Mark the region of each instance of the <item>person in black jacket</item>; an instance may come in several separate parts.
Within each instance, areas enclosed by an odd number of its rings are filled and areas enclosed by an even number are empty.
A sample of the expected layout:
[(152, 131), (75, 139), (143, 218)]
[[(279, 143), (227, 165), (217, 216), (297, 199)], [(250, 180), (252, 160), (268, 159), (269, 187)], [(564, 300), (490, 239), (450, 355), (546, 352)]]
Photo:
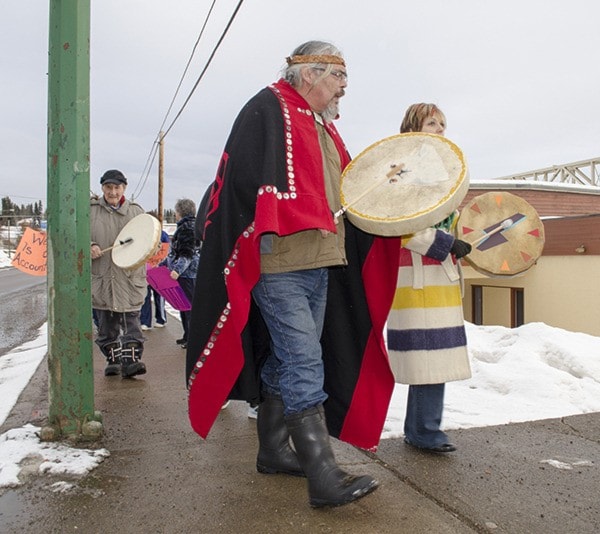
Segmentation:
[[(174, 207), (177, 226), (172, 238), (168, 256), (160, 265), (166, 265), (171, 272), (171, 278), (178, 281), (189, 301), (193, 300), (194, 287), (199, 261), (199, 244), (195, 235), (195, 221), (196, 207), (194, 202), (190, 199), (179, 199)], [(180, 311), (181, 320), (183, 329), (183, 337), (176, 341), (184, 350), (187, 346), (190, 311)]]

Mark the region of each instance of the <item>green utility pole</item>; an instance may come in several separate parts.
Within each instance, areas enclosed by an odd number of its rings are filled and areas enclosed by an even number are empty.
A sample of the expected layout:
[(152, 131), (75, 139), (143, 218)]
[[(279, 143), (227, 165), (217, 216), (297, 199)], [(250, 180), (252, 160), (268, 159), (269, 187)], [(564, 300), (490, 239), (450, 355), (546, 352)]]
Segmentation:
[(102, 428), (94, 411), (94, 397), (92, 345), (90, 251), (90, 124), (90, 0), (50, 0), (48, 115), (48, 317), (49, 425), (42, 434), (42, 439), (57, 439), (61, 437), (98, 436)]

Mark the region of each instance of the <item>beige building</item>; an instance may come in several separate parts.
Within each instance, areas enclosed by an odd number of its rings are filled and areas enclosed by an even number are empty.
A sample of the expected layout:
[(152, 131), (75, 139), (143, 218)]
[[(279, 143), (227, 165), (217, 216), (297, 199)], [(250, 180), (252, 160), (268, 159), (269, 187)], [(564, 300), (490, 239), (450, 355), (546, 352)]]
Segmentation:
[(542, 255), (532, 267), (520, 274), (512, 276), (490, 275), (483, 274), (466, 263), (462, 263), (465, 282), (464, 308), (466, 320), (476, 324), (515, 327), (525, 323), (538, 322), (571, 331), (600, 336), (600, 191), (599, 187), (534, 182), (495, 181), (483, 183), (472, 183), (469, 193), (463, 202), (461, 208), (473, 198), (491, 191), (506, 191), (521, 197), (535, 208), (543, 223), (545, 239)]

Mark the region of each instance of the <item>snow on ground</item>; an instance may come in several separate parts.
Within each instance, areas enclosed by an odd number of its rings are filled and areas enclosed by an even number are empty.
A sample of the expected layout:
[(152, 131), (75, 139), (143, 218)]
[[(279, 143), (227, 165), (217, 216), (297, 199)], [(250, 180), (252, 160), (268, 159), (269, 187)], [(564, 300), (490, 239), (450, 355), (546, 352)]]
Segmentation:
[[(84, 475), (104, 460), (110, 453), (105, 449), (91, 450), (68, 447), (59, 443), (43, 442), (37, 437), (41, 428), (28, 424), (21, 428), (13, 428), (0, 435), (0, 488), (17, 486), (23, 482), (20, 476), (23, 471), (41, 474), (64, 475), (79, 477)], [(39, 329), (37, 338), (19, 347), (0, 357), (0, 397), (3, 401), (0, 405), (0, 424), (4, 423), (17, 401), (19, 396), (44, 358), (47, 352), (47, 322)], [(69, 486), (66, 482), (61, 486), (53, 489), (53, 491), (65, 491)]]
[(3, 401), (0, 405), (0, 425), (5, 421), (17, 401), (18, 397), (29, 381), (47, 352), (47, 323), (45, 323), (38, 329), (38, 336), (32, 341), (28, 342), (4, 355), (0, 357), (0, 397)]
[[(70, 447), (59, 443), (43, 442), (39, 439), (40, 427), (28, 424), (23, 427), (11, 429), (0, 435), (0, 489), (21, 485), (25, 477), (24, 473), (63, 475), (69, 479), (81, 477), (99, 465), (111, 453), (106, 449), (94, 450)], [(17, 401), (19, 396), (35, 372), (47, 353), (47, 322), (39, 329), (37, 338), (21, 346), (0, 357), (0, 426), (4, 423)], [(51, 492), (70, 492), (74, 485), (67, 481), (59, 481), (52, 485)], [(179, 313), (167, 305), (167, 312), (178, 320)], [(0, 262), (2, 253), (0, 250)]]
[(11, 266), (11, 260), (7, 254), (4, 250), (0, 249), (0, 268), (7, 267)]
[[(84, 475), (101, 463), (111, 453), (106, 449), (89, 450), (69, 447), (59, 443), (45, 442), (40, 442), (38, 435), (41, 428), (28, 424), (23, 427), (9, 430), (0, 436), (0, 487), (12, 487), (20, 485), (22, 481), (19, 476), (23, 468), (27, 468), (29, 472), (33, 471), (39, 474), (64, 475), (71, 477), (79, 477)], [(68, 483), (64, 482), (61, 487)]]
[[(446, 383), (443, 427), (445, 430), (496, 425), (545, 419), (585, 413), (600, 412), (600, 337), (553, 328), (543, 323), (530, 323), (514, 329), (497, 326), (477, 326), (466, 322), (468, 346), (473, 376), (469, 380)], [(397, 384), (381, 438), (395, 438), (403, 436), (403, 424), (408, 386)]]
[[(473, 375), (469, 380), (448, 383), (446, 387), (446, 403), (443, 425), (445, 430), (485, 426), (552, 418), (585, 413), (600, 412), (600, 337), (566, 331), (539, 323), (532, 323), (513, 329), (497, 326), (476, 326), (467, 322), (467, 335)], [(11, 429), (0, 436), (0, 488), (20, 484), (19, 473), (23, 466), (37, 465), (37, 473), (60, 473), (66, 476), (80, 476), (98, 465), (109, 453), (105, 450), (87, 450), (40, 442), (37, 428), (27, 424), (24, 428)], [(4, 422), (25, 386), (46, 353), (46, 324), (40, 329), (38, 338), (0, 357), (0, 425)], [(407, 386), (397, 384), (393, 396), (382, 436), (386, 439), (403, 437), (403, 421), (406, 404)], [(65, 491), (69, 486), (68, 481), (57, 485), (54, 491)], [(178, 319), (178, 313), (167, 307), (169, 313)]]

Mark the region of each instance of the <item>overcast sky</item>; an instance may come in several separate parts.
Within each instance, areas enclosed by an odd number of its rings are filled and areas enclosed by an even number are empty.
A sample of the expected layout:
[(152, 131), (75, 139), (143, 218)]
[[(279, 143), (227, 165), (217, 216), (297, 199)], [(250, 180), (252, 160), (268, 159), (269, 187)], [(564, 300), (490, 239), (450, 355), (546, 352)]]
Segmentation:
[[(423, 0), (408, 2), (393, 0), (348, 1), (336, 0), (246, 0), (196, 92), (165, 140), (164, 208), (172, 208), (177, 198), (188, 197), (198, 202), (214, 174), (230, 127), (241, 106), (262, 87), (277, 79), (285, 59), (298, 44), (311, 39), (329, 40), (344, 51), (350, 80), (337, 125), (353, 156), (380, 139), (397, 133), (405, 109), (414, 102), (435, 102), (442, 108), (448, 119), (447, 136), (465, 152), (472, 180), (484, 180), (600, 156), (600, 71), (598, 67), (600, 3), (595, 0)], [(157, 162), (153, 164), (147, 184), (140, 184), (146, 162), (213, 0), (97, 0), (91, 2), (91, 190), (99, 192), (98, 178), (107, 168), (120, 168), (129, 178), (128, 197), (135, 192), (146, 210), (157, 207)], [(0, 197), (8, 196), (19, 205), (46, 199), (48, 18), (49, 1), (25, 0), (3, 3), (0, 31), (2, 62), (0, 141)], [(196, 80), (239, 0), (218, 0), (178, 98), (166, 123), (170, 124)]]

